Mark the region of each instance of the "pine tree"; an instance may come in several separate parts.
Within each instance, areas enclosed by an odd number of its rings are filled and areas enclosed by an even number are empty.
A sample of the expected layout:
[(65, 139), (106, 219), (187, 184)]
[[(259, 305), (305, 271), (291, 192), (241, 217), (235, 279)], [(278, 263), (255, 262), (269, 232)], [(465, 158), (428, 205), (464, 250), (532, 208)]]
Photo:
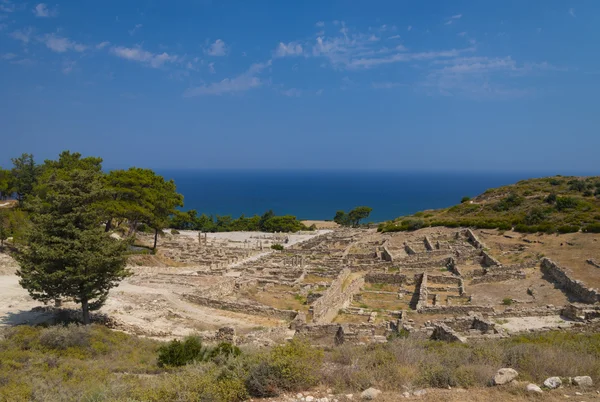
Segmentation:
[(84, 325), (90, 323), (90, 311), (100, 308), (104, 303), (110, 290), (129, 274), (125, 267), (128, 243), (110, 237), (101, 226), (102, 215), (98, 203), (106, 199), (107, 195), (102, 185), (101, 179), (102, 173), (95, 169), (87, 169), (83, 166), (57, 167), (48, 166), (49, 171), (55, 168), (54, 172), (45, 171), (43, 190), (33, 196), (29, 208), (31, 215), (31, 226), (25, 237), (25, 246), (17, 256), (20, 267), (17, 273), (21, 278), (20, 283), (34, 299), (46, 302), (54, 300), (71, 299), (81, 304)]

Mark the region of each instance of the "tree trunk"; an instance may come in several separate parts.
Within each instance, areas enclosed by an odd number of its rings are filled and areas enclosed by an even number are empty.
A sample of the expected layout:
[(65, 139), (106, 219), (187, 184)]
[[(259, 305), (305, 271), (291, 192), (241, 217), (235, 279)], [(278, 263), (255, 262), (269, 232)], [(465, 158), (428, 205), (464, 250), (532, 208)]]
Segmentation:
[(158, 228), (155, 228), (154, 242), (153, 249), (155, 252), (156, 250), (157, 244), (158, 232)]
[(108, 219), (105, 226), (105, 232), (109, 232), (111, 230), (112, 226), (112, 218), (110, 219)]
[(83, 324), (86, 325), (90, 325), (90, 321), (89, 302), (87, 298), (82, 298), (81, 302), (82, 304), (82, 310)]

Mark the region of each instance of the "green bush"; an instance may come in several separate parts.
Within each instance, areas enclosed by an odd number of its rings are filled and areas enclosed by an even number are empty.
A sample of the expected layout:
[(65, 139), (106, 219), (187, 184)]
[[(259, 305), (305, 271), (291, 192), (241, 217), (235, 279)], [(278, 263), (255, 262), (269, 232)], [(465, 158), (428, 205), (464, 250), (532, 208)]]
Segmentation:
[(158, 363), (159, 367), (171, 366), (172, 367), (182, 366), (195, 361), (203, 361), (207, 359), (209, 355), (209, 350), (203, 347), (201, 341), (198, 337), (191, 336), (184, 339), (184, 341), (174, 340), (165, 345), (160, 347), (158, 353)]
[(556, 202), (556, 209), (559, 211), (563, 211), (567, 209), (570, 209), (575, 208), (578, 206), (579, 202), (578, 200), (572, 197), (557, 197)]
[(284, 250), (284, 246), (280, 244), (273, 244), (272, 246), (271, 244), (271, 249), (278, 251), (282, 251)]
[(503, 305), (509, 306), (513, 304), (513, 299), (511, 298), (504, 298), (502, 302)]
[(589, 224), (583, 228), (583, 231), (587, 233), (600, 233), (600, 223), (591, 223), (593, 224)]
[(576, 225), (562, 225), (563, 226), (559, 226), (557, 229), (558, 232), (563, 234), (568, 233), (575, 233), (579, 231), (580, 229), (580, 227)]
[(465, 203), (470, 201), (472, 199), (468, 196), (465, 196), (461, 198), (461, 203)]
[(274, 347), (269, 354), (259, 357), (258, 363), (251, 367), (246, 382), (247, 391), (253, 396), (260, 397), (278, 396), (283, 391), (292, 392), (310, 388), (318, 382), (319, 376), (318, 369), (321, 365), (323, 356), (322, 350), (315, 348), (304, 342), (294, 340), (286, 344)]

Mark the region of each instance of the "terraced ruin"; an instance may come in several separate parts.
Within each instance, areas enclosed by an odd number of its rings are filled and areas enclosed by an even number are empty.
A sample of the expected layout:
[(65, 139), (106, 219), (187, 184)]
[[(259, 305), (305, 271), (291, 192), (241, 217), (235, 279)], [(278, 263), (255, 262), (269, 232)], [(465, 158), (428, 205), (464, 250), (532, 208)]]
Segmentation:
[[(161, 338), (178, 337), (197, 332), (208, 340), (234, 335), (238, 343), (272, 344), (293, 337), (305, 337), (315, 344), (331, 345), (347, 342), (361, 343), (384, 342), (392, 336), (408, 336), (465, 342), (484, 337), (501, 337), (520, 332), (580, 328), (600, 316), (600, 293), (591, 288), (599, 283), (596, 261), (600, 261), (599, 235), (578, 233), (563, 235), (529, 235), (491, 230), (428, 228), (413, 232), (379, 233), (371, 229), (337, 228), (291, 235), (242, 232), (236, 233), (204, 234), (192, 231), (166, 235), (159, 242), (159, 254), (155, 256), (136, 255), (129, 260), (134, 275), (114, 290), (102, 311), (109, 325), (132, 333)], [(29, 322), (41, 317), (17, 313), (37, 305), (24, 294), (15, 303), (13, 288), (13, 303), (3, 313), (3, 323), (13, 323), (21, 317)], [(283, 244), (282, 252), (271, 249), (272, 244)]]

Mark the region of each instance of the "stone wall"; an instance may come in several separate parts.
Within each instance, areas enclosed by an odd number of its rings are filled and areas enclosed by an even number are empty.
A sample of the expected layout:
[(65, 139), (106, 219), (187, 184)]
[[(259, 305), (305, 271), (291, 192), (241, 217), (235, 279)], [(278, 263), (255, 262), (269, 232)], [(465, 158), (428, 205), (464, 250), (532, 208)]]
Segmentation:
[(438, 284), (442, 284), (455, 285), (459, 287), (461, 283), (461, 279), (456, 277), (448, 276), (446, 276), (428, 275), (428, 281), (429, 283)]
[(466, 235), (468, 239), (473, 246), (478, 249), (483, 249), (487, 248), (483, 242), (481, 242), (471, 229), (466, 229)]
[(388, 248), (385, 244), (382, 248), (381, 253), (381, 257), (383, 261), (393, 262), (394, 260), (394, 258), (392, 254)]
[(555, 262), (547, 258), (542, 258), (541, 268), (542, 272), (552, 279), (556, 284), (559, 287), (563, 289), (572, 296), (583, 302), (592, 304), (600, 301), (600, 294), (594, 289), (587, 288), (583, 282), (573, 279), (569, 276), (570, 271), (557, 265)]
[(332, 283), (330, 287), (324, 292), (323, 296), (314, 302), (311, 307), (313, 315), (313, 322), (318, 323), (329, 323), (337, 315), (339, 310), (349, 305), (352, 300), (354, 294), (359, 292), (364, 285), (364, 277), (357, 277), (351, 280), (352, 271), (349, 269), (344, 269)]
[(434, 249), (434, 247), (431, 241), (428, 236), (425, 236), (424, 238), (424, 242), (425, 248), (429, 251), (433, 251)]
[(482, 250), (481, 254), (482, 260), (482, 265), (486, 267), (501, 267), (502, 265), (499, 261), (486, 251)]
[(447, 269), (452, 273), (460, 277), (462, 274), (458, 267), (458, 266), (455, 259), (453, 257), (449, 257), (447, 260), (446, 265)]
[(442, 323), (438, 323), (434, 325), (433, 332), (431, 338), (435, 340), (438, 340), (450, 342), (454, 342), (467, 343), (466, 339), (453, 330), (448, 326)]
[(291, 310), (282, 310), (267, 306), (247, 304), (248, 303), (241, 303), (229, 301), (217, 300), (191, 294), (182, 294), (181, 296), (185, 299), (193, 303), (212, 308), (225, 310), (260, 316), (272, 317), (285, 320), (291, 320), (295, 318), (298, 312)]
[(481, 313), (492, 314), (496, 311), (492, 307), (488, 306), (466, 305), (457, 305), (455, 306), (434, 306), (422, 308), (418, 313), (429, 314), (468, 314), (472, 312)]
[(427, 287), (427, 274), (423, 273), (415, 276), (415, 282), (417, 283), (417, 287), (416, 291), (417, 295), (417, 299), (415, 307), (416, 310), (419, 311), (427, 307), (428, 296)]
[(402, 284), (407, 282), (407, 278), (406, 275), (398, 274), (392, 274), (371, 272), (371, 273), (366, 274), (364, 278), (366, 283), (375, 283), (396, 284)]
[(522, 272), (504, 272), (497, 274), (486, 274), (478, 277), (474, 277), (471, 282), (472, 285), (483, 283), (501, 282), (513, 279), (526, 279), (526, 274)]

